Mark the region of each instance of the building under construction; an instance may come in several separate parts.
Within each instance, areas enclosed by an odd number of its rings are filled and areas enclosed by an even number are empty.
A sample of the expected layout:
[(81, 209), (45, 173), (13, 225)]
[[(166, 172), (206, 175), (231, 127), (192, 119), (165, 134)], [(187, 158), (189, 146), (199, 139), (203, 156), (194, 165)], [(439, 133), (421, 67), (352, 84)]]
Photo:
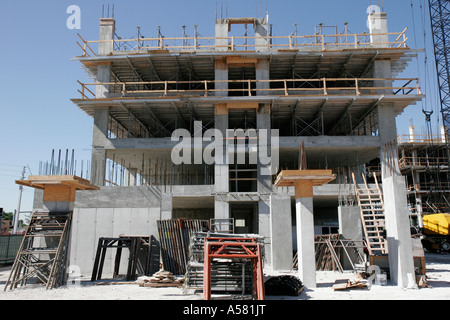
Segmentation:
[(436, 134), (417, 134), (413, 125), (410, 125), (408, 135), (402, 135), (398, 137), (400, 160), (400, 169), (406, 180), (408, 199), (408, 205), (411, 215), (411, 225), (423, 228), (423, 216), (426, 215), (440, 213), (447, 213), (450, 209), (450, 205), (448, 201), (450, 189), (449, 182), (449, 169), (448, 146), (444, 127), (441, 127), (440, 132)]
[[(74, 204), (70, 249), (70, 265), (77, 265), (83, 273), (91, 273), (95, 262), (98, 238), (125, 235), (158, 235), (158, 221), (174, 219), (198, 219), (212, 222), (227, 219), (231, 224), (221, 230), (242, 234), (256, 234), (264, 240), (264, 267), (276, 270), (290, 270), (296, 253), (300, 278), (307, 287), (315, 287), (314, 236), (340, 232), (345, 238), (357, 241), (364, 239), (372, 255), (390, 253), (391, 280), (402, 286), (408, 286), (407, 274), (414, 273), (410, 240), (405, 184), (398, 165), (396, 116), (423, 98), (417, 78), (402, 78), (401, 74), (417, 53), (407, 45), (406, 29), (389, 33), (387, 13), (370, 13), (369, 18), (370, 31), (360, 34), (325, 32), (326, 28), (318, 27), (313, 35), (272, 36), (268, 18), (229, 18), (215, 20), (215, 32), (209, 37), (166, 37), (122, 39), (114, 18), (101, 18), (99, 40), (85, 40), (80, 36), (78, 61), (94, 81), (87, 83), (79, 81), (79, 97), (72, 99), (73, 103), (94, 119), (90, 183), (100, 190), (79, 190)], [(369, 166), (376, 161), (381, 164), (381, 174), (376, 180), (366, 181)], [(113, 273), (114, 256), (106, 256), (104, 269)], [(234, 34), (235, 25), (245, 25), (246, 35)], [(204, 155), (214, 146), (213, 161), (206, 161)], [(389, 242), (382, 236), (385, 230), (393, 241)], [(174, 163), (174, 154), (186, 160)]]

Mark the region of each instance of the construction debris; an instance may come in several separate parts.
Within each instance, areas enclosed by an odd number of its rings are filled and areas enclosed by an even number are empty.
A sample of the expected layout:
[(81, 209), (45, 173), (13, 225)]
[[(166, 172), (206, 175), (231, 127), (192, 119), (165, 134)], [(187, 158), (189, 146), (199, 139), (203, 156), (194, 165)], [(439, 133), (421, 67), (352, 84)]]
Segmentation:
[[(341, 262), (345, 256), (351, 264), (354, 271), (358, 271), (358, 266), (363, 265), (365, 261), (364, 257), (361, 255), (360, 251), (363, 247), (362, 241), (356, 241), (344, 239), (342, 235), (338, 234), (330, 234), (326, 235), (321, 235), (315, 236), (315, 260), (316, 270), (321, 271), (337, 271), (341, 273), (345, 270)], [(298, 254), (296, 254), (293, 259), (293, 263), (291, 270), (298, 266)]]
[(368, 288), (369, 286), (368, 282), (363, 280), (360, 280), (352, 281), (348, 279), (337, 279), (332, 287), (334, 291), (344, 290), (351, 289), (361, 289)]
[(161, 270), (154, 274), (150, 277), (146, 276), (139, 277), (136, 282), (142, 287), (181, 287), (185, 279), (175, 277), (172, 272), (163, 270)]

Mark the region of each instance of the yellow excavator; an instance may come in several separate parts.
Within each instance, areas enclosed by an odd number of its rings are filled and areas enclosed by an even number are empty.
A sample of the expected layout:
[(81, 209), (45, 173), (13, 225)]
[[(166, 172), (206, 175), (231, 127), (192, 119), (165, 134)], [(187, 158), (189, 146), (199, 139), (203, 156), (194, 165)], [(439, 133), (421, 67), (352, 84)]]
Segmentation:
[(423, 229), (422, 233), (424, 237), (423, 236), (422, 242), (423, 246), (427, 251), (432, 252), (443, 252), (450, 253), (450, 214), (444, 213), (436, 213), (436, 214), (423, 215)]

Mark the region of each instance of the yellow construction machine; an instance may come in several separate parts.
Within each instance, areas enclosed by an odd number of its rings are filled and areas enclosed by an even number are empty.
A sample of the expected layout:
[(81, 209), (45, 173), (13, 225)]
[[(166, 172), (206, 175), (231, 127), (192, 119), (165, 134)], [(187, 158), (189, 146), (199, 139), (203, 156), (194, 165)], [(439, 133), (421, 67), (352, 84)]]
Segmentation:
[(450, 252), (450, 214), (444, 213), (436, 213), (436, 214), (423, 215), (423, 232), (422, 232), (424, 236), (422, 240), (423, 247), (430, 252)]

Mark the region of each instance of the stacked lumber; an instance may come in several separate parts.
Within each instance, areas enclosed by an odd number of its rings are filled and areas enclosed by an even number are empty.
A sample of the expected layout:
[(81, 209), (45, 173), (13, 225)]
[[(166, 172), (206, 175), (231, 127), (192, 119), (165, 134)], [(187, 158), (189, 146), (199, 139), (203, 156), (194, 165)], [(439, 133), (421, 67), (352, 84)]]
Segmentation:
[(183, 279), (175, 277), (171, 271), (160, 270), (154, 274), (150, 277), (145, 276), (139, 277), (136, 283), (138, 283), (140, 287), (181, 287), (183, 283)]
[(341, 258), (341, 251), (335, 246), (336, 240), (340, 240), (341, 236), (340, 234), (331, 234), (327, 235), (315, 236), (315, 252), (316, 270), (323, 271), (342, 271), (342, 267), (340, 262)]

